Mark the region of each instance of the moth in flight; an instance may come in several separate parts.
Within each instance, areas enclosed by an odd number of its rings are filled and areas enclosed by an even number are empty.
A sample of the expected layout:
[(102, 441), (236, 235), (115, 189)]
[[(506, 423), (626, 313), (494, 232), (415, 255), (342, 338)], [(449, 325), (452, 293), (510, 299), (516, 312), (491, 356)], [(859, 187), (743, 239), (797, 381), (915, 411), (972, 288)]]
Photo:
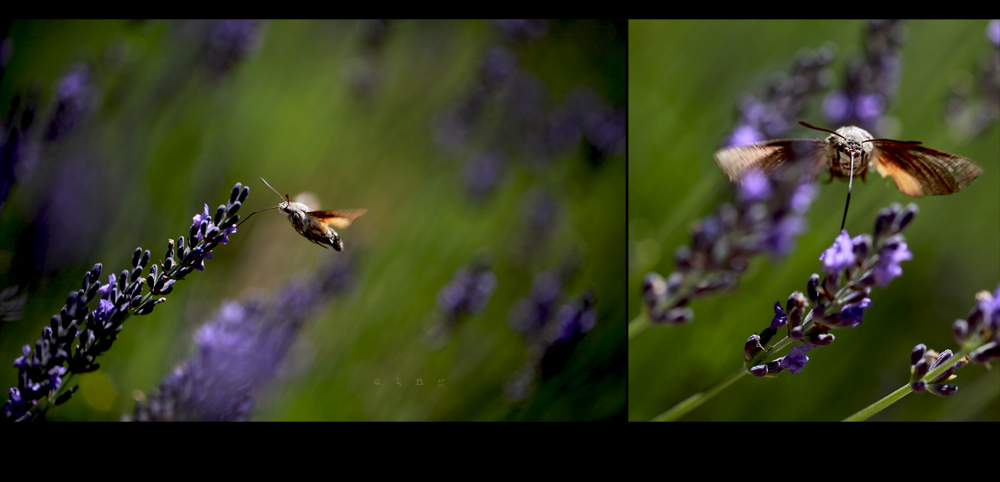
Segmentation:
[(831, 134), (824, 140), (813, 139), (773, 140), (719, 150), (715, 155), (717, 162), (733, 182), (740, 182), (745, 174), (752, 169), (758, 169), (768, 176), (780, 166), (791, 161), (808, 163), (807, 170), (814, 180), (823, 170), (828, 170), (832, 177), (845, 178), (864, 177), (873, 168), (884, 177), (891, 176), (898, 189), (904, 194), (913, 197), (953, 194), (966, 187), (982, 173), (981, 168), (965, 158), (922, 146), (920, 141), (900, 141), (888, 139), (876, 139), (866, 130), (853, 126), (842, 127), (836, 131), (817, 127), (800, 121), (803, 126)]
[(756, 169), (769, 176), (781, 166), (793, 162), (802, 163), (808, 179), (815, 179), (823, 170), (828, 170), (832, 178), (848, 178), (849, 188), (841, 230), (845, 222), (854, 177), (861, 177), (864, 181), (868, 171), (874, 168), (882, 177), (891, 177), (901, 193), (913, 197), (953, 194), (966, 187), (982, 173), (982, 168), (965, 158), (922, 146), (920, 141), (902, 141), (875, 138), (867, 131), (855, 126), (845, 126), (835, 131), (818, 127), (799, 121), (804, 127), (829, 133), (825, 140), (813, 139), (773, 140), (722, 149), (714, 153), (718, 164), (733, 182), (739, 183), (747, 172)]
[[(320, 211), (311, 211), (306, 204), (299, 202), (291, 202), (287, 193), (280, 205), (251, 213), (243, 222), (249, 219), (253, 214), (272, 209), (279, 209), (289, 220), (296, 231), (307, 239), (327, 249), (331, 247), (339, 252), (344, 250), (343, 242), (334, 228), (340, 229), (348, 227), (353, 221), (364, 214), (368, 209)], [(281, 195), (262, 178), (260, 178), (263, 183), (278, 195), (280, 200)]]

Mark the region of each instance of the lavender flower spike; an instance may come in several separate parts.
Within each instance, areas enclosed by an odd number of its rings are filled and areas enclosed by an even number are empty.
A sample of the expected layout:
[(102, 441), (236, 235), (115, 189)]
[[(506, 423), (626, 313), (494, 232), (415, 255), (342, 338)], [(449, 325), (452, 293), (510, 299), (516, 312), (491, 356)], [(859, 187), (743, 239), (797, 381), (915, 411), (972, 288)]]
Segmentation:
[[(846, 230), (842, 230), (831, 246), (819, 257), (828, 273), (821, 283), (819, 274), (812, 274), (807, 283), (807, 296), (795, 291), (789, 298), (787, 316), (777, 303), (774, 308), (776, 314), (769, 327), (764, 330), (758, 340), (761, 346), (766, 346), (781, 325), (788, 324), (788, 337), (766, 350), (758, 350), (749, 342), (744, 347), (745, 367), (751, 375), (772, 377), (778, 373), (767, 364), (762, 364), (770, 355), (793, 341), (803, 341), (802, 345), (793, 347), (787, 356), (769, 363), (779, 362), (777, 368), (789, 370), (793, 374), (801, 372), (809, 358), (804, 355), (813, 347), (830, 345), (835, 337), (829, 333), (832, 329), (854, 328), (861, 324), (866, 310), (873, 306), (873, 300), (869, 297), (874, 283), (884, 287), (893, 279), (902, 273), (899, 262), (913, 258), (901, 233), (916, 216), (917, 208), (912, 204), (904, 208), (896, 204), (879, 212), (874, 226), (873, 235), (863, 234), (851, 239)], [(959, 319), (954, 330), (961, 339), (967, 335), (969, 323)], [(983, 311), (993, 310), (993, 305), (985, 303)], [(802, 316), (812, 303), (813, 309), (808, 315)], [(925, 385), (914, 385), (915, 389), (923, 389)], [(970, 320), (976, 320), (977, 316), (970, 316)]]
[[(194, 216), (195, 225), (190, 228), (190, 245), (181, 237), (179, 243), (169, 240), (163, 264), (148, 266), (148, 277), (141, 276), (151, 260), (151, 252), (138, 247), (132, 256), (130, 268), (122, 271), (120, 277), (110, 272), (107, 284), (102, 285), (99, 279), (104, 267), (99, 263), (83, 275), (82, 289), (70, 293), (60, 313), (53, 316), (50, 326), (44, 328), (42, 336), (34, 345), (24, 345), (22, 356), (15, 360), (14, 367), (18, 369), (18, 387), (10, 389), (10, 394), (2, 409), (4, 419), (8, 421), (26, 421), (42, 419), (49, 407), (69, 401), (78, 387), (67, 388), (66, 382), (74, 375), (94, 371), (100, 367), (95, 358), (110, 348), (130, 315), (149, 315), (158, 304), (167, 300), (161, 296), (171, 292), (174, 283), (196, 269), (204, 269), (204, 259), (210, 259), (212, 250), (220, 244), (239, 220), (238, 209), (250, 191), (237, 182), (227, 205), (221, 206), (214, 221), (207, 218), (208, 209), (206, 204), (205, 214)], [(92, 309), (87, 305), (98, 298), (97, 306)]]

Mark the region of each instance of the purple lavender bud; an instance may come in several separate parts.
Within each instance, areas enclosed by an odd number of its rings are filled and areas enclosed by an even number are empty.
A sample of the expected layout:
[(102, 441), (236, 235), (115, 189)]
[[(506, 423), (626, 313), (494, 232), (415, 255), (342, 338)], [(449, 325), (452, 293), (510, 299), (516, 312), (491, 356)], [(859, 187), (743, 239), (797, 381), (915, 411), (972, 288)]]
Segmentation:
[(863, 321), (864, 310), (870, 308), (873, 304), (870, 298), (865, 298), (857, 302), (845, 305), (841, 310), (840, 317), (844, 324), (848, 324), (852, 329)]
[(921, 380), (911, 383), (911, 390), (916, 393), (921, 393), (925, 391), (927, 387), (926, 382)]
[(824, 276), (823, 283), (823, 293), (827, 299), (832, 300), (834, 299), (835, 295), (839, 289), (839, 274), (828, 274)]
[(689, 273), (694, 267), (692, 263), (693, 253), (690, 247), (686, 245), (680, 245), (675, 251), (674, 256), (675, 266), (680, 273)]
[(132, 265), (133, 267), (137, 267), (141, 258), (143, 252), (141, 248), (142, 247), (137, 247), (133, 255), (132, 260)]
[(921, 343), (915, 346), (911, 353), (910, 364), (912, 368), (918, 361), (923, 360), (925, 354), (927, 349), (926, 345)]
[(954, 322), (952, 326), (953, 334), (957, 342), (960, 344), (964, 343), (968, 339), (969, 333), (970, 335), (969, 324), (965, 320), (959, 319)]
[(813, 273), (810, 277), (807, 283), (807, 292), (809, 300), (814, 304), (818, 304), (819, 300), (819, 294), (817, 290), (819, 283), (820, 278), (818, 274)]
[(774, 303), (774, 310), (775, 314), (770, 324), (770, 328), (775, 330), (785, 324), (787, 317), (779, 302)]
[(927, 386), (927, 390), (931, 393), (935, 395), (945, 397), (950, 396), (957, 392), (958, 388), (956, 385), (950, 384), (931, 384)]
[(835, 340), (835, 336), (833, 334), (818, 332), (820, 331), (811, 331), (809, 335), (806, 338), (809, 344), (813, 346), (828, 346)]
[(872, 237), (866, 233), (855, 237), (852, 240), (854, 254), (858, 260), (862, 260), (866, 258), (872, 247)]
[(954, 356), (953, 352), (949, 348), (939, 354), (935, 359), (930, 368), (933, 369), (941, 365)]
[(772, 339), (778, 330), (775, 328), (768, 327), (761, 332), (760, 337), (760, 342), (762, 346), (766, 346)]
[(694, 317), (694, 313), (692, 309), (688, 307), (675, 307), (666, 311), (663, 317), (663, 321), (674, 324), (684, 324), (692, 321)]
[(910, 203), (894, 218), (892, 226), (892, 233), (898, 233), (904, 230), (912, 221), (919, 211), (918, 206), (914, 203)]
[(750, 368), (750, 374), (755, 377), (763, 377), (767, 375), (768, 371), (767, 367), (764, 365), (758, 365)]
[(58, 406), (68, 401), (72, 397), (79, 387), (79, 385), (76, 385), (61, 395), (55, 400), (54, 405)]
[(921, 357), (917, 362), (911, 365), (911, 371), (912, 369), (911, 378), (913, 380), (919, 380), (923, 378), (930, 370), (930, 366), (925, 357)]
[(981, 346), (970, 353), (969, 357), (973, 361), (980, 364), (985, 364), (991, 361), (1000, 360), (1000, 342), (995, 340)]
[(745, 344), (744, 349), (744, 361), (747, 362), (762, 351), (763, 351), (763, 347), (760, 342), (760, 337), (755, 333), (749, 337)]
[(782, 364), (784, 356), (774, 361), (766, 363), (764, 366), (766, 367), (768, 375), (775, 375), (780, 372), (784, 370)]
[(244, 186), (239, 195), (238, 200), (241, 203), (245, 201), (248, 196), (249, 192), (249, 186)]
[(807, 352), (813, 347), (807, 344), (801, 344), (790, 349), (789, 354), (781, 359), (781, 368), (789, 370), (793, 375), (801, 372), (809, 359), (805, 354)]
[(855, 303), (864, 298), (870, 293), (870, 288), (866, 288), (862, 290), (854, 290), (850, 291), (847, 295), (842, 298), (841, 303), (845, 305)]
[(643, 287), (643, 298), (647, 307), (651, 309), (662, 299), (666, 296), (667, 286), (665, 280), (658, 273), (650, 272), (643, 279), (642, 285)]
[(890, 233), (890, 229), (892, 224), (900, 210), (898, 203), (894, 203), (888, 207), (881, 210), (877, 216), (873, 233), (876, 238), (880, 238)]
[(796, 291), (791, 294), (786, 304), (788, 312), (788, 322), (790, 329), (798, 327), (801, 325), (805, 314), (805, 310), (809, 303), (801, 292)]
[(1000, 20), (994, 19), (989, 22), (986, 31), (986, 35), (988, 39), (995, 47), (1000, 48)]
[(874, 271), (869, 270), (862, 275), (858, 280), (856, 284), (862, 287), (870, 287), (876, 285), (876, 279)]
[(135, 313), (137, 315), (145, 315), (151, 313), (156, 305), (166, 301), (165, 298), (160, 298), (155, 300), (151, 299), (142, 305)]
[(223, 219), (223, 216), (225, 216), (227, 209), (227, 205), (220, 205), (217, 210), (213, 219), (213, 223), (216, 225), (220, 224)]
[(824, 268), (831, 274), (835, 274), (853, 265), (856, 261), (856, 257), (853, 250), (853, 245), (851, 239), (846, 230), (842, 230), (841, 234), (837, 236), (832, 246), (822, 253), (819, 259), (824, 261)]

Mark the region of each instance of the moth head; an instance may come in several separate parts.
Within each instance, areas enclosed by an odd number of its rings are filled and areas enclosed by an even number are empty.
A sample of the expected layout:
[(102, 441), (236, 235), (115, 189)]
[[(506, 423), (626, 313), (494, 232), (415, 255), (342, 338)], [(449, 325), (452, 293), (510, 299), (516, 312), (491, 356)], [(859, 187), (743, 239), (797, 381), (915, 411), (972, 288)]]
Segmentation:
[(839, 129), (827, 138), (827, 142), (831, 144), (846, 156), (852, 156), (856, 158), (860, 158), (868, 154), (872, 151), (873, 147), (869, 141), (873, 139), (872, 135), (865, 130), (855, 126), (846, 126)]

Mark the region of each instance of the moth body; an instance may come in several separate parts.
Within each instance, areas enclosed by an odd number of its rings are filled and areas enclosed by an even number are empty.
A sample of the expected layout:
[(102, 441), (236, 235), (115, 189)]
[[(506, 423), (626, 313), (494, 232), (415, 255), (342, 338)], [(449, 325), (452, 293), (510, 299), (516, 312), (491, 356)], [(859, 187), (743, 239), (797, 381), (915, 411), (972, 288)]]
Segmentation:
[(304, 237), (326, 248), (331, 247), (338, 251), (343, 251), (343, 243), (337, 232), (331, 227), (326, 225), (314, 216), (310, 215), (311, 209), (303, 203), (286, 201), (280, 205), (279, 209), (289, 220), (296, 231)]

